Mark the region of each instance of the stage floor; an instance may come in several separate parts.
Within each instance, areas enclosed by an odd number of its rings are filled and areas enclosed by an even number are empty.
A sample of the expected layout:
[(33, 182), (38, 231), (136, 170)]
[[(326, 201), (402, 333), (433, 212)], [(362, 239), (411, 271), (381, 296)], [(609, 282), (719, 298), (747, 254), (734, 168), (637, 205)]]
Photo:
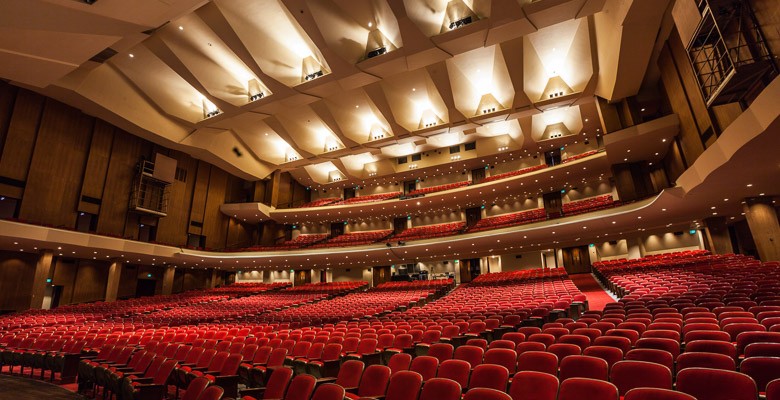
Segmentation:
[(24, 378), (16, 376), (0, 375), (0, 400), (81, 400), (86, 398), (73, 392), (56, 385), (38, 380)]

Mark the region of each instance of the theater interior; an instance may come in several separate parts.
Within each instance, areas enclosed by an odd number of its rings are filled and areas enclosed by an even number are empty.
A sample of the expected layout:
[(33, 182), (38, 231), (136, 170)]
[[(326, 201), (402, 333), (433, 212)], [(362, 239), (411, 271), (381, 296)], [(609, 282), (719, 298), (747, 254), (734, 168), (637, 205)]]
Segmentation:
[(780, 194), (780, 62), (780, 8), (775, 0), (7, 0), (0, 2), (0, 399), (225, 400), (242, 399), (336, 400), (349, 399), (430, 400), (780, 400), (780, 226), (776, 201)]

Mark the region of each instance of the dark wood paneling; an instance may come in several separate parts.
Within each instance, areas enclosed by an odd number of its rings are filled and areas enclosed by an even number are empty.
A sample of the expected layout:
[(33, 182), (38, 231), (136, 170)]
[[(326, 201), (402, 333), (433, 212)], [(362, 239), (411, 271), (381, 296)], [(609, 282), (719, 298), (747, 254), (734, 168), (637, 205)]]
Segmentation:
[(677, 114), (680, 120), (680, 141), (685, 158), (690, 165), (700, 156), (704, 149), (695, 120), (687, 99), (686, 94), (681, 81), (669, 48), (668, 43), (663, 49), (659, 58), (659, 66), (665, 91), (667, 93), (672, 110)]
[(612, 173), (614, 178), (614, 182), (620, 201), (631, 201), (637, 199), (637, 192), (631, 172), (630, 164), (617, 164), (612, 166)]
[(52, 100), (47, 100), (39, 129), (20, 212), (20, 218), (62, 227), (75, 228), (80, 190), (90, 144), (93, 119), (73, 108)]
[(17, 92), (17, 88), (4, 82), (0, 82), (0, 155), (2, 154), (3, 146), (7, 134), (13, 111), (13, 107)]
[(13, 108), (13, 112), (0, 159), (0, 176), (26, 182), (29, 166), (37, 136), (38, 126), (44, 106), (45, 98), (30, 91), (20, 90), (16, 97)]
[(687, 52), (681, 41), (680, 37), (677, 30), (673, 30), (668, 41), (669, 48), (677, 68), (680, 80), (685, 91), (686, 98), (689, 104), (695, 118), (697, 127), (700, 134), (712, 128), (712, 124), (709, 113), (702, 94), (699, 88), (695, 74), (689, 60)]
[(74, 286), (73, 295), (71, 301), (72, 304), (95, 301), (101, 301), (105, 299), (105, 294), (108, 278), (108, 271), (109, 267), (108, 263), (87, 261), (88, 260), (80, 260)]
[(133, 297), (136, 291), (137, 284), (138, 278), (138, 267), (134, 265), (127, 264), (123, 266), (122, 271), (120, 278), (120, 282), (117, 297), (120, 298), (128, 298)]
[[(101, 120), (96, 120), (94, 126), (92, 138), (81, 190), (80, 200), (85, 196), (91, 197), (97, 199), (102, 199), (103, 192), (106, 179), (111, 152), (114, 133), (114, 127), (107, 123)], [(101, 206), (88, 202), (80, 201), (78, 211), (82, 211), (97, 215)]]
[(59, 305), (64, 305), (71, 304), (76, 277), (78, 269), (77, 261), (73, 259), (67, 259), (57, 258), (54, 262), (54, 270), (52, 284), (64, 287), (60, 296)]
[(97, 227), (98, 233), (134, 238), (137, 231), (137, 224), (126, 222), (131, 188), (135, 173), (135, 168), (148, 144), (137, 138), (128, 134), (116, 134), (113, 141), (106, 182), (104, 187)]
[[(198, 164), (190, 210), (190, 221), (193, 221), (203, 223), (207, 197), (208, 197), (210, 173), (211, 166), (205, 162), (199, 161)], [(188, 232), (194, 234), (202, 235), (203, 229), (195, 226), (189, 225)]]
[(228, 223), (228, 217), (220, 211), (220, 206), (225, 202), (227, 186), (228, 174), (224, 171), (216, 167), (212, 167), (208, 187), (208, 193), (205, 205), (203, 223), (203, 235), (206, 236), (206, 247), (214, 249), (219, 249), (224, 248), (226, 244)]
[(33, 278), (38, 257), (36, 254), (5, 252), (0, 251), (0, 310), (24, 310), (29, 308), (32, 295)]
[(170, 156), (177, 160), (177, 167), (186, 171), (186, 182), (176, 181), (169, 186), (169, 204), (167, 216), (159, 220), (157, 228), (157, 242), (179, 245), (185, 245), (190, 221), (190, 205), (193, 198), (193, 192), (197, 174), (198, 164), (197, 160), (183, 153), (177, 152), (171, 152)]
[(663, 162), (667, 177), (671, 185), (673, 186), (677, 179), (685, 170), (685, 164), (681, 152), (675, 140), (671, 145), (666, 155), (663, 160)]

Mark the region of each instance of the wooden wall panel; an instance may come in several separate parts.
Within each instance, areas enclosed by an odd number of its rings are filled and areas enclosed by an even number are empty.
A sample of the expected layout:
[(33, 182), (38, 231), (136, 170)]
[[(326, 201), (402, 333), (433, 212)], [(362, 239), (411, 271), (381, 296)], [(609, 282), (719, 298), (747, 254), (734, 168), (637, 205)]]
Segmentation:
[(12, 310), (16, 311), (28, 309), (31, 301), (33, 280), (38, 255), (34, 254), (9, 252), (0, 251), (0, 310)]
[(137, 223), (126, 221), (132, 183), (136, 173), (135, 168), (142, 155), (148, 156), (145, 151), (150, 147), (148, 143), (128, 134), (116, 134), (113, 143), (109, 163), (106, 182), (104, 188), (97, 228), (98, 233), (113, 235), (122, 237), (135, 238), (138, 230)]
[[(203, 223), (207, 197), (208, 197), (210, 173), (211, 166), (205, 162), (199, 161), (198, 163), (191, 203), (190, 221), (193, 221)], [(190, 225), (188, 229), (189, 233), (200, 235), (204, 229)]]
[[(32, 92), (20, 90), (17, 95), (14, 103), (13, 110), (0, 161), (0, 176), (24, 182), (27, 178), (28, 170), (32, 156), (37, 134), (39, 122), (43, 111), (45, 98)], [(9, 193), (9, 196), (20, 198), (22, 196)]]
[(686, 93), (681, 82), (668, 45), (665, 45), (659, 58), (659, 66), (664, 88), (667, 94), (673, 110), (678, 116), (680, 120), (680, 138), (683, 153), (685, 158), (690, 165), (700, 156), (704, 149), (697, 127), (696, 122), (686, 97)]
[[(47, 100), (39, 129), (20, 212), (20, 218), (68, 228), (75, 228), (80, 190), (91, 139), (91, 132), (94, 119), (85, 115), (78, 110), (53, 100)], [(56, 179), (52, 179), (54, 172), (56, 170)]]
[(114, 134), (114, 127), (111, 125), (101, 120), (96, 120), (93, 131), (91, 143), (82, 185), (78, 210), (96, 215), (99, 214), (100, 205), (82, 201), (84, 195), (96, 199), (102, 199), (104, 187), (106, 180)]
[(707, 107), (688, 57), (687, 52), (681, 41), (680, 37), (677, 30), (673, 30), (668, 41), (668, 46), (670, 50), (679, 74), (680, 80), (684, 88), (687, 99), (696, 121), (696, 125), (700, 134), (712, 128), (712, 124)]
[(79, 260), (78, 267), (71, 303), (75, 304), (79, 303), (95, 301), (101, 301), (105, 299), (105, 294), (108, 278), (108, 263), (102, 262), (94, 262), (86, 260)]
[(136, 290), (138, 278), (138, 267), (134, 265), (129, 264), (125, 264), (122, 270), (117, 298), (119, 299), (126, 298), (134, 297)]
[(1, 156), (3, 147), (13, 112), (14, 107), (13, 107), (17, 92), (17, 88), (4, 82), (0, 82), (0, 154)]
[(179, 245), (184, 245), (186, 244), (191, 212), (190, 208), (193, 197), (193, 192), (197, 174), (198, 164), (197, 160), (181, 152), (171, 152), (170, 156), (177, 160), (177, 167), (186, 171), (186, 182), (176, 181), (170, 185), (169, 200), (169, 204), (167, 216), (159, 219), (157, 230), (157, 242)]
[(60, 297), (59, 305), (64, 305), (71, 304), (78, 267), (76, 260), (72, 259), (64, 259), (58, 257), (54, 262), (54, 271), (52, 279), (52, 284), (64, 287), (63, 288)]
[(208, 191), (204, 212), (203, 225), (203, 235), (206, 236), (206, 247), (214, 249), (220, 249), (224, 248), (226, 244), (228, 223), (228, 217), (220, 211), (220, 206), (225, 202), (227, 186), (228, 175), (225, 171), (212, 166), (209, 180)]

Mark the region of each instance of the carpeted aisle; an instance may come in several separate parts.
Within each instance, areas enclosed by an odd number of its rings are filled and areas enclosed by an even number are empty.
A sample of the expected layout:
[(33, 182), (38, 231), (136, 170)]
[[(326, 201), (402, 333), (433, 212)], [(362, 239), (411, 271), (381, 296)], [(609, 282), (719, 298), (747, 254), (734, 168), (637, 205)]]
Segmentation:
[(616, 300), (602, 288), (593, 276), (594, 275), (588, 273), (584, 274), (569, 275), (569, 277), (582, 293), (587, 296), (589, 309), (594, 310), (602, 310), (607, 303), (613, 302)]

